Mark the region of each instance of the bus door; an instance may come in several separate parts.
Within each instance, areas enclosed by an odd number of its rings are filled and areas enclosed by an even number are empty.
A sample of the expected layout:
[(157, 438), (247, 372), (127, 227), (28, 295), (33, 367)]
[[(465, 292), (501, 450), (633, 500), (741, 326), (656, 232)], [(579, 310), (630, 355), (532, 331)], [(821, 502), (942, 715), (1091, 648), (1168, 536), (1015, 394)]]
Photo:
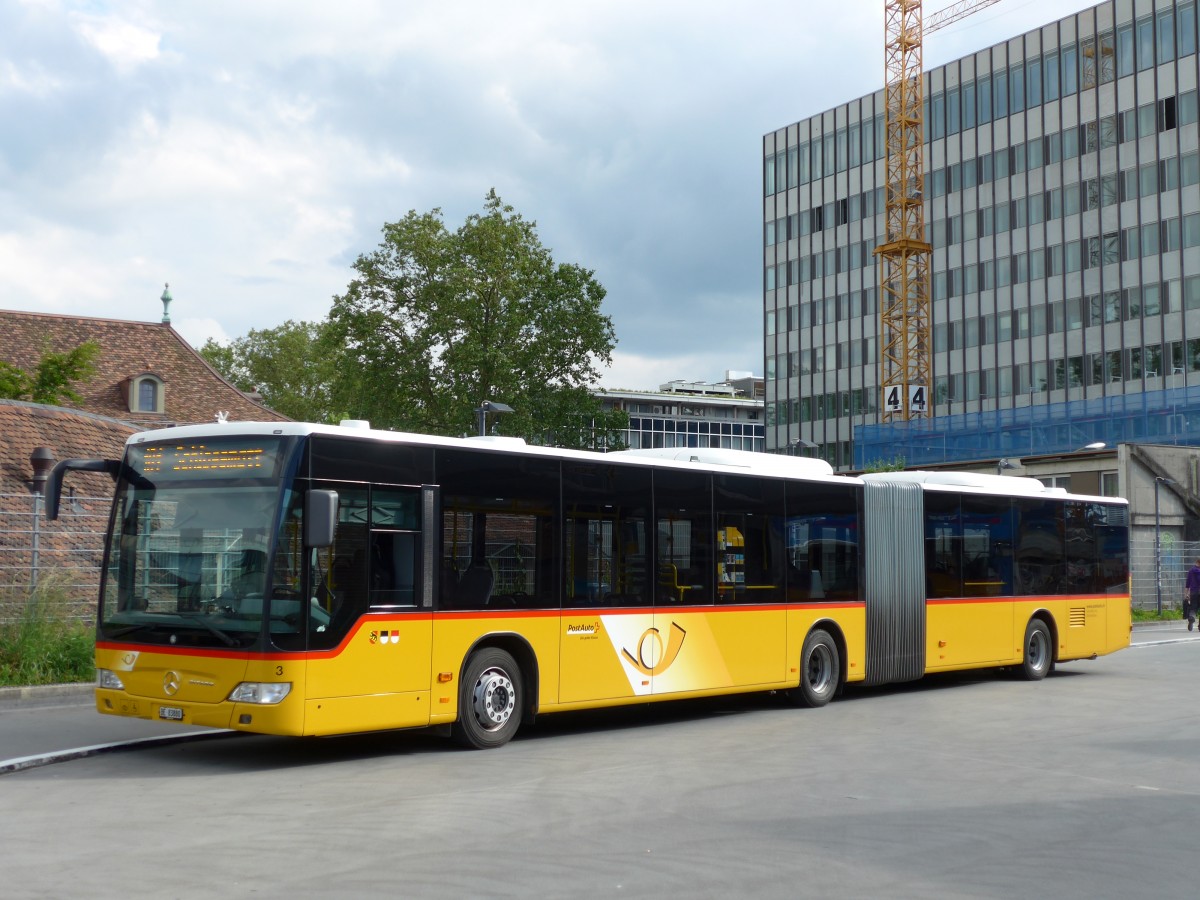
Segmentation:
[(306, 730), (310, 733), (419, 725), (428, 722), (432, 634), (432, 593), (428, 579), (428, 528), (432, 528), (437, 488), (321, 484), (339, 491), (338, 522), (333, 546), (319, 552), (313, 580), (316, 586), (308, 669)]
[[(1014, 549), (1011, 504), (1010, 498), (931, 491), (924, 494), (925, 518), (925, 557), (927, 576), (926, 667), (931, 671), (1000, 662), (1011, 658), (1014, 652)], [(1036, 559), (1034, 548), (1017, 548), (1031, 560)]]
[(560, 620), (560, 700), (566, 704), (650, 695), (652, 686), (652, 667), (643, 663), (642, 650), (654, 630), (654, 610), (650, 599), (653, 580), (649, 567), (651, 472), (646, 468), (614, 465), (606, 463), (564, 464), (562, 477), (564, 510), (562, 612)]
[(653, 692), (657, 695), (776, 683), (785, 680), (786, 614), (784, 607), (783, 494), (766, 479), (676, 471), (656, 473), (656, 566), (657, 582), (654, 630), (642, 638), (638, 648), (639, 661), (653, 676)]

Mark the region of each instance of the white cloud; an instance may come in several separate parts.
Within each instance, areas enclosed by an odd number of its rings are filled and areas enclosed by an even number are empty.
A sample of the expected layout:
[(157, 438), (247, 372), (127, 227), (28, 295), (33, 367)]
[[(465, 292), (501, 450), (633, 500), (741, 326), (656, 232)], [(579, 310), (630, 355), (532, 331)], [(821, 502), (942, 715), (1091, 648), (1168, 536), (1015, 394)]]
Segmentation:
[(705, 348), (703, 352), (674, 356), (647, 355), (614, 351), (612, 358), (612, 366), (603, 372), (600, 381), (602, 387), (612, 390), (654, 390), (663, 384), (680, 379), (690, 381), (716, 383), (723, 380), (727, 371), (751, 371), (761, 376), (761, 365), (740, 369), (733, 360), (723, 363), (720, 355)]
[(63, 87), (63, 79), (36, 63), (20, 66), (10, 60), (5, 60), (0, 63), (0, 96), (7, 91), (31, 95), (37, 98), (45, 98), (58, 91)]
[(171, 326), (194, 348), (199, 350), (210, 338), (220, 344), (228, 344), (232, 339), (217, 320), (209, 318), (190, 318), (172, 319)]
[(146, 63), (158, 58), (161, 35), (148, 27), (107, 17), (78, 14), (74, 16), (76, 27), (81, 36), (107, 58), (118, 71), (127, 73)]
[(92, 252), (88, 235), (76, 229), (44, 223), (32, 225), (21, 233), (0, 233), (0, 294), (6, 306), (48, 312), (84, 314), (120, 318), (141, 318), (119, 306), (120, 300), (113, 295), (113, 286), (135, 278), (144, 261), (136, 258), (117, 260)]
[[(448, 228), (479, 209), (490, 187), (531, 220), (557, 259), (595, 269), (620, 341), (605, 386), (649, 389), (673, 379), (719, 380), (727, 369), (762, 371), (760, 136), (882, 86), (882, 5), (876, 0), (851, 0), (829, 7), (779, 0), (743, 5), (692, 0), (523, 0), (519, 5), (467, 0), (345, 0), (338, 4), (287, 0), (99, 3), (82, 0), (25, 0), (0, 7), (0, 121), (21, 123), (0, 133), (0, 304), (15, 307), (158, 321), (163, 281), (171, 281), (175, 327), (198, 344), (296, 320), (321, 318), (351, 278), (350, 261), (377, 245), (380, 227), (412, 210), (444, 209)], [(930, 42), (932, 52), (966, 53), (1086, 5), (1086, 0), (1004, 1), (973, 34), (949, 29)]]

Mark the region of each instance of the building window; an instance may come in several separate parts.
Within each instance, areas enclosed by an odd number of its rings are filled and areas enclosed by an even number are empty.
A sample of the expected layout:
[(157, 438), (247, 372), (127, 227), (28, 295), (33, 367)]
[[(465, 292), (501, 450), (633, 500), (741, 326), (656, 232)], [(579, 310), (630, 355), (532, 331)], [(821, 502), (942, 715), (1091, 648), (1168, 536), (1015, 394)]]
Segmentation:
[(1119, 482), (1118, 472), (1114, 471), (1100, 472), (1101, 495), (1107, 497), (1120, 497)]
[(158, 384), (154, 381), (149, 379), (144, 379), (138, 384), (137, 411), (155, 411), (157, 407)]
[(164, 386), (161, 380), (157, 376), (149, 374), (134, 377), (130, 383), (129, 400), (130, 412), (159, 413), (164, 411)]

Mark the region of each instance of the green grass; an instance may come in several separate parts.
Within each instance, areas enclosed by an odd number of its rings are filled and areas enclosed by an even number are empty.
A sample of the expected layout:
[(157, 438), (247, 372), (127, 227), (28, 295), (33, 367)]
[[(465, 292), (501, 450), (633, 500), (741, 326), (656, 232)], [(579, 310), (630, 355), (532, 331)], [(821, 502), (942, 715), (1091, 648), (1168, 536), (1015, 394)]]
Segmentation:
[(0, 626), (0, 686), (19, 686), (87, 682), (94, 680), (94, 627), (89, 623), (56, 615), (53, 610), (64, 608), (62, 592), (51, 582), (41, 586), (24, 605), (23, 613), (16, 621)]
[(1134, 622), (1167, 621), (1174, 621), (1182, 619), (1182, 614), (1179, 608), (1170, 609), (1166, 608), (1160, 613), (1153, 609), (1142, 610), (1144, 609), (1132, 608), (1132, 618)]

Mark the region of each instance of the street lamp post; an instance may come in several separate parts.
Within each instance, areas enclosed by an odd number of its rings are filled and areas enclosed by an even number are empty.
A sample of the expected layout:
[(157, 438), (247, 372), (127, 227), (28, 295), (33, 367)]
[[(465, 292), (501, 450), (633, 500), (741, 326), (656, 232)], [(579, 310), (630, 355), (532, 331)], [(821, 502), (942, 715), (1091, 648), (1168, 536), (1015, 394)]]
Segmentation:
[(31, 485), (33, 502), (31, 553), (31, 591), (37, 589), (40, 564), (40, 511), (45, 485), (56, 459), (53, 449), (40, 445), (32, 451), (30, 458), (33, 474)]
[(487, 435), (487, 413), (504, 414), (514, 413), (513, 408), (503, 403), (495, 401), (485, 400), (475, 410), (477, 416), (478, 430), (480, 438)]
[(1156, 602), (1157, 612), (1160, 616), (1162, 612), (1162, 572), (1161, 549), (1161, 536), (1159, 490), (1161, 484), (1177, 484), (1171, 479), (1156, 475), (1155, 479), (1154, 502), (1155, 528), (1155, 559), (1156, 581)]

